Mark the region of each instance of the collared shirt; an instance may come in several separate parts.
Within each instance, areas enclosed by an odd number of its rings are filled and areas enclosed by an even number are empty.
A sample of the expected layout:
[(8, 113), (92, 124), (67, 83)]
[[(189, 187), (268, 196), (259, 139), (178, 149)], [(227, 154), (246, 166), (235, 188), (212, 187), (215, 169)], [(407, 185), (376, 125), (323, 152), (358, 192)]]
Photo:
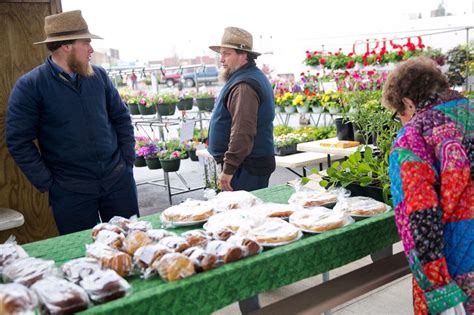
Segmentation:
[(56, 64), (52, 58), (51, 54), (47, 59), (49, 63), (56, 72), (62, 75), (72, 83), (74, 84), (77, 78), (77, 73), (71, 72), (73, 73), (68, 73), (57, 64)]

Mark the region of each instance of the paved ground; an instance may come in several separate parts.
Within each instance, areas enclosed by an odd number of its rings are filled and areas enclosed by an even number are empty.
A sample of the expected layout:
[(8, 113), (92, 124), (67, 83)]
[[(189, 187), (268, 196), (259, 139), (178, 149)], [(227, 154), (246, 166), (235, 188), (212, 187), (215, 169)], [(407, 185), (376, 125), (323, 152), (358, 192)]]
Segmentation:
[[(340, 306), (332, 310), (333, 314), (343, 315), (352, 314), (376, 315), (381, 314), (412, 314), (411, 282), (409, 277), (405, 277)], [(160, 212), (169, 207), (168, 194), (166, 188), (148, 184), (141, 184), (148, 181), (156, 181), (163, 184), (163, 172), (159, 170), (150, 170), (145, 167), (133, 169), (138, 186), (138, 196), (141, 215), (147, 215)], [(261, 294), (261, 305), (267, 305), (275, 301), (304, 290), (321, 282), (321, 276), (315, 276), (275, 290)], [(179, 173), (185, 180), (190, 188), (203, 187), (203, 166), (198, 162), (193, 162), (188, 159), (183, 161)], [(295, 175), (283, 168), (277, 168), (270, 178), (270, 186), (285, 183), (290, 180), (295, 179)], [(331, 278), (344, 274), (371, 262), (370, 258), (366, 257), (362, 259), (337, 269), (330, 272)], [(177, 204), (188, 198), (203, 199), (203, 190), (177, 195), (172, 197), (173, 204)], [(214, 313), (218, 315), (240, 314), (237, 302)], [(180, 187), (185, 187), (179, 178), (175, 173), (170, 173), (170, 180), (171, 186)], [(293, 115), (290, 120), (290, 125), (296, 125), (298, 121), (298, 115)], [(401, 251), (401, 246), (397, 243), (395, 251)]]

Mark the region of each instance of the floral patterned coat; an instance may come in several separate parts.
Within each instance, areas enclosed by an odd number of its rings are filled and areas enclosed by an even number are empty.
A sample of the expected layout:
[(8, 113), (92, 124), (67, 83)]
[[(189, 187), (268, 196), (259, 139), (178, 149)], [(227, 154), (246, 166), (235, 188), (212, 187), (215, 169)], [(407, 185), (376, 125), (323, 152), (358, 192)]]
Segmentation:
[(468, 314), (474, 312), (474, 186), (473, 182), (474, 166), (473, 156), (474, 152), (474, 105), (453, 90), (430, 98), (429, 103), (422, 104), (413, 117), (398, 133), (391, 152), (389, 172), (390, 176), (396, 223), (413, 276), (413, 293), (415, 314), (432, 314), (439, 313), (462, 302)]

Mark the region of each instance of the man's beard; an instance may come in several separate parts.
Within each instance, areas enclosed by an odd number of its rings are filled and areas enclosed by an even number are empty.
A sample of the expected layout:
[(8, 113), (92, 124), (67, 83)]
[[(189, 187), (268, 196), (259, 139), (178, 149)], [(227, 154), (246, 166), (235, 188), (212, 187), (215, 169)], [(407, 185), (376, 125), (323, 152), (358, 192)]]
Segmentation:
[(226, 82), (234, 72), (238, 70), (239, 69), (238, 67), (233, 69), (227, 68), (222, 68), (219, 74), (219, 80), (222, 82)]
[(73, 72), (85, 77), (89, 77), (95, 74), (92, 67), (88, 61), (86, 64), (80, 62), (76, 57), (73, 50), (73, 52), (67, 57), (67, 64), (68, 66)]

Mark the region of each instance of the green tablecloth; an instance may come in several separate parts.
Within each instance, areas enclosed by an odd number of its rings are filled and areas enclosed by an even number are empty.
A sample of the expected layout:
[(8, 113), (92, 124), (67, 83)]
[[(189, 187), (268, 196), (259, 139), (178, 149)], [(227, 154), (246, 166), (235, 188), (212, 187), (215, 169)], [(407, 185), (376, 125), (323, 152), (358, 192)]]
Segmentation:
[[(135, 314), (158, 313), (175, 314), (208, 314), (225, 306), (253, 295), (290, 284), (297, 281), (341, 266), (361, 258), (398, 241), (398, 237), (392, 211), (378, 216), (360, 221), (340, 229), (317, 235), (307, 235), (297, 242), (265, 251), (259, 255), (239, 261), (172, 283), (167, 283), (157, 277), (145, 281), (136, 276), (127, 277), (133, 288), (131, 294), (124, 298), (90, 308), (86, 312), (94, 313), (123, 314), (127, 312)], [(85, 256), (85, 244), (91, 243), (91, 232), (89, 230), (24, 245), (25, 250), (32, 256), (55, 260), (59, 266), (68, 260)], [(254, 192), (256, 196), (266, 201), (285, 203), (294, 190), (286, 186), (276, 186)], [(152, 223), (155, 229), (160, 227), (159, 215), (152, 215), (141, 218)], [(192, 228), (175, 229), (179, 233)]]

